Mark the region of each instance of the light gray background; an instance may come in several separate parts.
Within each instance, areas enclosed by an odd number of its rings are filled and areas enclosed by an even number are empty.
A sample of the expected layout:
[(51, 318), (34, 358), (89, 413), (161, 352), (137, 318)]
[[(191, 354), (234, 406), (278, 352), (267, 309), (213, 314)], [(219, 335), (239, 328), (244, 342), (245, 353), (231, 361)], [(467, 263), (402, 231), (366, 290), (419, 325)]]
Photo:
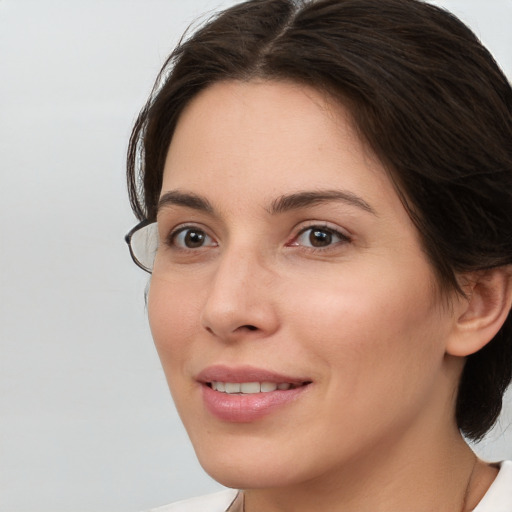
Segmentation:
[[(134, 221), (128, 206), (124, 182), (124, 157), (131, 126), (150, 89), (160, 65), (188, 24), (205, 12), (233, 1), (129, 0), (0, 0), (0, 501), (0, 510), (12, 512), (135, 511), (220, 488), (200, 470), (172, 405), (147, 326), (143, 295), (147, 278), (132, 265), (122, 238)], [(491, 49), (510, 78), (512, 74), (512, 0), (440, 0), (469, 23)], [(491, 459), (512, 458), (512, 427), (505, 432), (504, 425), (512, 423), (512, 401), (509, 395), (504, 418), (492, 437), (477, 449)]]

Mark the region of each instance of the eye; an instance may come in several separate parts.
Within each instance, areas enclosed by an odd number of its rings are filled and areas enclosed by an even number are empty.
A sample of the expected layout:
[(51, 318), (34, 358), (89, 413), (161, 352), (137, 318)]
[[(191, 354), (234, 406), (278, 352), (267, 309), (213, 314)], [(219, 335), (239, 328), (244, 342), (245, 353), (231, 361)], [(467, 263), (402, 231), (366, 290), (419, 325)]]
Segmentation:
[(182, 227), (170, 235), (170, 244), (182, 249), (196, 249), (208, 246), (216, 246), (215, 241), (203, 230), (196, 227)]
[(303, 229), (295, 239), (291, 245), (299, 245), (314, 248), (326, 248), (335, 244), (346, 242), (350, 241), (349, 237), (333, 229), (319, 226), (312, 226), (305, 229)]

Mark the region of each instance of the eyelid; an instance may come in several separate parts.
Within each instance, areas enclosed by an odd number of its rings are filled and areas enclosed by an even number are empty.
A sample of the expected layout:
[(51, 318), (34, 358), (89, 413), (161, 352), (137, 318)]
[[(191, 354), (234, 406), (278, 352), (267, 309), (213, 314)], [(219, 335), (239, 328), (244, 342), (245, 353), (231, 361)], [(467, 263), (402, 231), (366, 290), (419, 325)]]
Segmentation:
[(334, 233), (338, 234), (343, 238), (350, 240), (352, 240), (353, 236), (347, 229), (343, 228), (338, 225), (333, 224), (326, 221), (308, 221), (306, 224), (302, 223), (299, 227), (295, 229), (295, 233), (294, 238), (295, 238), (309, 229), (318, 228), (316, 229), (330, 231)]

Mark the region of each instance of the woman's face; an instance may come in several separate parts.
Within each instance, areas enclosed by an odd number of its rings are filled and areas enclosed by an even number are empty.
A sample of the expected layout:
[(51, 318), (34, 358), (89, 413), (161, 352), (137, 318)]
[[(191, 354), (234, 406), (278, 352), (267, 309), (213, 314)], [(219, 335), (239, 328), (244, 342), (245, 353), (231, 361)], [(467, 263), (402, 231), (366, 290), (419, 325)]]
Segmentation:
[(181, 116), (167, 156), (158, 219), (161, 243), (149, 292), (149, 315), (153, 335), (175, 403), (203, 466), (219, 482), (239, 488), (291, 485), (332, 474), (352, 460), (369, 460), (415, 439), (425, 441), (425, 426), (437, 424), (452, 413), (454, 380), (446, 373), (445, 346), (454, 320), (448, 308), (441, 307), (433, 270), (420, 246), (418, 235), (383, 168), (357, 136), (344, 109), (311, 88), (280, 82), (225, 82), (211, 86), (194, 99)]

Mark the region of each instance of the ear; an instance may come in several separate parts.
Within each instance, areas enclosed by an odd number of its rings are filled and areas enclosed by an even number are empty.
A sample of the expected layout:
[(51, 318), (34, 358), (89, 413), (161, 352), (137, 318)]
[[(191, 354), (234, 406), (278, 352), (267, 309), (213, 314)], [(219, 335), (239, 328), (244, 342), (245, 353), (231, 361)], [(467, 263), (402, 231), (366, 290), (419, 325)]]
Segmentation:
[(498, 332), (509, 315), (512, 304), (512, 266), (509, 265), (463, 275), (461, 281), (466, 297), (455, 299), (458, 301), (454, 308), (456, 315), (454, 330), (447, 343), (446, 352), (454, 356), (464, 357), (476, 352), (485, 346)]

